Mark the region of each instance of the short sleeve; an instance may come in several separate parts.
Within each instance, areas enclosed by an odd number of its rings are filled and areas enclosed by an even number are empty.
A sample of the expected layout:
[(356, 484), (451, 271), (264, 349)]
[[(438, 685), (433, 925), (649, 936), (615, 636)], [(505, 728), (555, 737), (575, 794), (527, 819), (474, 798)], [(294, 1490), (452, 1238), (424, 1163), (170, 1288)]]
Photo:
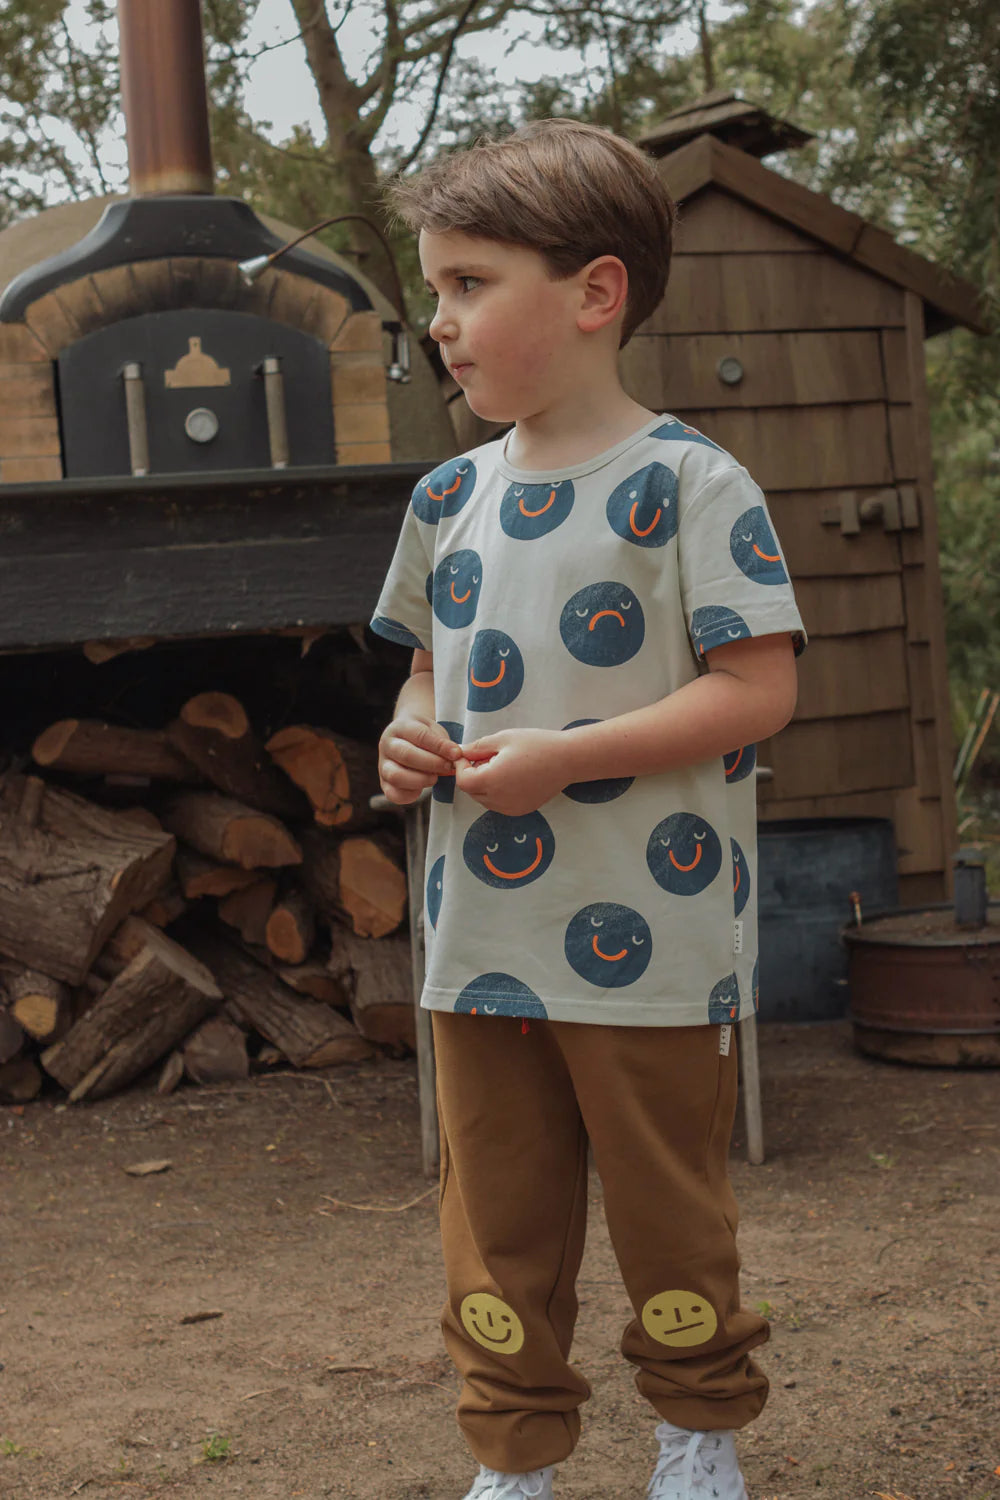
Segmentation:
[(680, 587), (691, 643), (699, 658), (713, 648), (737, 639), (789, 632), (798, 655), (805, 647), (806, 635), (784, 559), (761, 491), (744, 468), (734, 465), (712, 475), (687, 506), (681, 505), (678, 532)]
[(423, 536), (423, 525), (417, 517), (411, 504), (407, 509), (393, 558), (370, 625), (372, 630), (388, 639), (413, 648), (431, 650), (433, 609), (428, 599), (427, 580), (433, 568)]

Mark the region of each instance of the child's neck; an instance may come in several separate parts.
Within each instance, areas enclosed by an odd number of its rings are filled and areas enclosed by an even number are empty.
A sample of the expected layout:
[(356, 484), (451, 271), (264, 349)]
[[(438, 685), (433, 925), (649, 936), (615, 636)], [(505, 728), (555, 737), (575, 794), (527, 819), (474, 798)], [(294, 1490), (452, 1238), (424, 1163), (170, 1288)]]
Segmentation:
[(628, 397), (616, 379), (611, 389), (578, 387), (567, 399), (533, 415), (518, 419), (507, 442), (506, 455), (511, 465), (525, 470), (552, 471), (570, 467), (597, 456), (636, 433), (654, 414)]

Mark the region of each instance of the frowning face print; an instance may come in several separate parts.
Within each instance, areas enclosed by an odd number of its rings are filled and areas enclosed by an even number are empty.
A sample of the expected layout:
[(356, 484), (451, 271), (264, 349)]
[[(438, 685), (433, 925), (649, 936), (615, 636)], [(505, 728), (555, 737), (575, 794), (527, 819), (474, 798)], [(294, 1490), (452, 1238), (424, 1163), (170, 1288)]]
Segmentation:
[(642, 646), (645, 630), (643, 611), (636, 595), (624, 584), (608, 581), (589, 585), (573, 595), (563, 608), (560, 619), (560, 633), (565, 646), (576, 659), (588, 665), (604, 667), (618, 665), (632, 658)]

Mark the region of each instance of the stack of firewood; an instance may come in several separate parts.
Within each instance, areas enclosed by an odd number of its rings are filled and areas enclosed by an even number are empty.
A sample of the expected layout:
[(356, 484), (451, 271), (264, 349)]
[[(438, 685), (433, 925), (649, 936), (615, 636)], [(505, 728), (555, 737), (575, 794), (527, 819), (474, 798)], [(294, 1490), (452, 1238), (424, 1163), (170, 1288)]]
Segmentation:
[(52, 724), (35, 740), (29, 774), (9, 772), (0, 783), (0, 1101), (19, 1102), (35, 1097), (48, 1074), (75, 1100), (102, 1098), (155, 1067), (165, 1092), (186, 1076), (201, 1083), (246, 1077), (251, 1067), (286, 1061), (296, 1067), (323, 1067), (415, 1045), (409, 942), (404, 923), (407, 895), (401, 833), (368, 806), (377, 786), (375, 749), (319, 727), (293, 724), (261, 742), (236, 697), (212, 691), (190, 699), (168, 727), (150, 731), (73, 718)]

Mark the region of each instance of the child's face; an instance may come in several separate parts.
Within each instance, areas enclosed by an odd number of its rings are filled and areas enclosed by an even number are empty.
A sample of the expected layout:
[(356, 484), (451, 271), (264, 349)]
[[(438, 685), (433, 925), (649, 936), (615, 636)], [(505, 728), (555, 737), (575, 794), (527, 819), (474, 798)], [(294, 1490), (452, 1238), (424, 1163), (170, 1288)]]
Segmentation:
[(437, 310), (428, 331), (440, 345), (445, 364), (464, 391), (471, 410), (483, 418), (507, 422), (536, 416), (551, 408), (578, 376), (583, 341), (577, 323), (581, 292), (579, 275), (554, 281), (538, 251), (452, 231), (440, 233), (421, 231), (419, 245), (421, 264), (428, 287), (437, 297)]

